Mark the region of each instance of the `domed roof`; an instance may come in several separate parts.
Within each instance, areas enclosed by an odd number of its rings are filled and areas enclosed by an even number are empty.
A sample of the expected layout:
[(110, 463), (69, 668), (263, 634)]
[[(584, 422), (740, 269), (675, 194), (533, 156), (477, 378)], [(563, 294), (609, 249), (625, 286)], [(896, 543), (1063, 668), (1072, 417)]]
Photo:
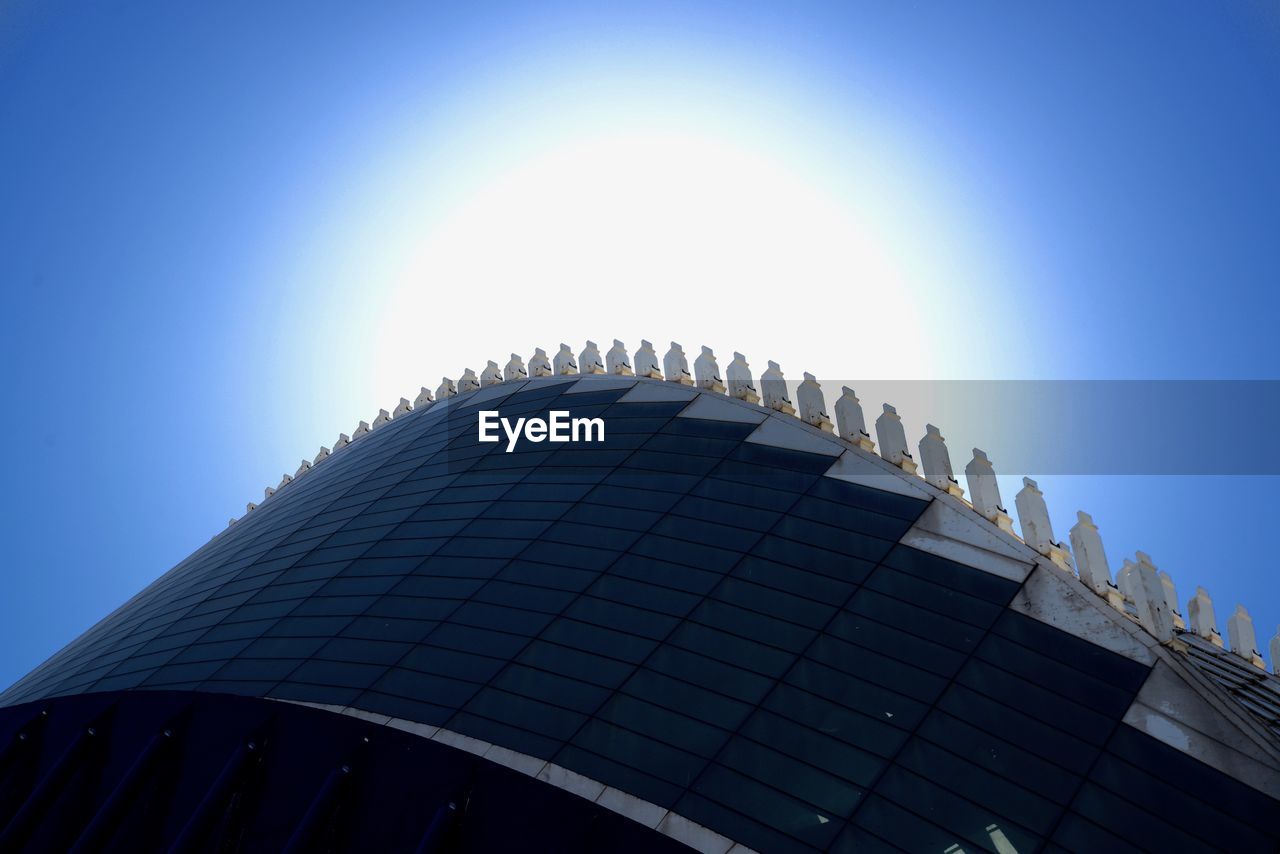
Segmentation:
[[(742, 394), (742, 373), (730, 372), (730, 388), (708, 384), (704, 365), (672, 382), (652, 376), (571, 373), (559, 355), (561, 373), (527, 377), (509, 365), (505, 381), (493, 365), (463, 393), (407, 402), (298, 471), (246, 515), (5, 693), (3, 706), (93, 692), (211, 692), (308, 704), (416, 732), (588, 797), (690, 844), (723, 850), (736, 843), (763, 850), (863, 847), (1032, 849), (1052, 841), (1070, 848), (1111, 847), (1117, 827), (1191, 848), (1213, 844), (1257, 850), (1276, 841), (1280, 804), (1265, 747), (1247, 763), (1249, 724), (1226, 713), (1235, 736), (1217, 753), (1198, 743), (1171, 748), (1160, 727), (1186, 725), (1147, 694), (1153, 671), (1189, 675), (1165, 645), (1075, 579), (1052, 548), (1033, 549), (949, 486), (934, 445), (920, 479), (904, 444), (875, 455), (847, 422), (834, 427), (811, 389), (797, 393), (798, 419), (786, 388), (762, 388), (765, 407)], [(479, 441), (477, 422), (481, 410), (512, 420), (556, 413), (603, 420), (604, 436), (592, 442)], [(1166, 782), (1174, 771), (1231, 793), (1182, 815)], [(1207, 704), (1201, 685), (1184, 695)]]

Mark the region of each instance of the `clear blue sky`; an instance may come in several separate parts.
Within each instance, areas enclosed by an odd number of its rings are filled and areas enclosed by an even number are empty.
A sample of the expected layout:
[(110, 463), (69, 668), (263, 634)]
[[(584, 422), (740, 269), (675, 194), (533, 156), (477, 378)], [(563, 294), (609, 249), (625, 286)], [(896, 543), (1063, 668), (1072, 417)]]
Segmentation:
[[(704, 328), (723, 356), (738, 349), (843, 376), (877, 378), (895, 373), (881, 346), (857, 348), (858, 335), (893, 326), (903, 355), (933, 354), (899, 371), (916, 378), (1277, 378), (1276, 339), (1280, 300), (1280, 8), (1275, 3), (845, 4), (490, 4), (144, 3), (17, 2), (0, 11), (0, 267), (5, 429), (0, 685), (11, 682), (198, 546), (319, 444), (442, 374), (562, 341), (682, 337), (692, 353)], [(655, 280), (644, 298), (600, 275), (594, 295), (559, 289), (546, 271), (487, 266), (511, 238), (483, 233), (491, 187), (532, 187), (531, 228), (544, 201), (520, 170), (577, 139), (711, 136), (741, 156), (742, 172), (781, 198), (854, 208), (884, 278), (824, 293), (815, 335), (804, 335), (805, 281), (789, 282), (775, 304), (704, 277), (720, 298)], [(1142, 548), (1173, 574), (1183, 603), (1201, 583), (1214, 595), (1221, 629), (1236, 600), (1251, 608), (1263, 646), (1280, 621), (1280, 583), (1270, 537), (1280, 505), (1277, 477), (1068, 477), (1042, 476), (1061, 537), (1081, 507), (1100, 523), (1113, 561)], [(1253, 446), (1225, 447), (1214, 439), (1213, 421), (1233, 414), (1194, 409), (1151, 431), (1184, 436), (1188, 455), (1259, 455), (1278, 425), (1253, 424)], [(422, 242), (436, 272), (478, 266), (506, 279), (481, 290), (406, 275)], [(677, 308), (668, 331), (656, 310), (629, 326), (640, 301)], [(608, 251), (663, 252), (628, 231)], [(784, 316), (796, 342), (768, 353)], [(437, 249), (451, 243), (473, 247), (446, 264)], [(556, 303), (585, 301), (571, 323)], [(820, 342), (845, 341), (846, 359)], [(740, 246), (748, 270), (759, 247)], [(469, 216), (482, 228), (464, 241)]]

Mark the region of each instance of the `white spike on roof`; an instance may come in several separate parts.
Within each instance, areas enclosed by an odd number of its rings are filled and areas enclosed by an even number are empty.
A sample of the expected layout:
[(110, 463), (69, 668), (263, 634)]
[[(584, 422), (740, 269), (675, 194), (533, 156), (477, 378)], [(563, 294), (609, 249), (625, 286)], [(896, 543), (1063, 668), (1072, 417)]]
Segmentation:
[(378, 414), (374, 419), (370, 429), (376, 429), (388, 423), (392, 420), (389, 412), (385, 409), (380, 409)]
[(344, 433), (340, 433), (338, 438), (334, 444), (334, 450), (340, 449), (350, 444), (351, 440), (349, 436)]
[(272, 496), (276, 492), (275, 488), (269, 486), (264, 488), (264, 501)]
[(1175, 628), (1180, 631), (1186, 631), (1186, 625), (1178, 607), (1178, 600), (1175, 586), (1171, 576), (1167, 571), (1161, 570), (1158, 574), (1164, 592), (1167, 607)]
[(456, 396), (458, 392), (453, 380), (447, 377), (442, 377), (442, 381), (436, 391), (436, 398), (440, 400)]
[(326, 446), (321, 446), (317, 454), (313, 460), (313, 465), (317, 464), (322, 460), (330, 456), (330, 451)]
[(288, 473), (284, 473), (280, 482), (276, 488), (277, 490), (281, 489), (290, 483), (294, 479)]
[(482, 387), (498, 384), (503, 381), (503, 374), (496, 361), (488, 360), (485, 368), (480, 375), (480, 383)]
[(635, 355), (635, 374), (639, 377), (657, 379), (663, 379), (657, 355), (650, 340), (641, 339), (641, 345)]
[(535, 351), (529, 362), (528, 372), (531, 377), (543, 377), (552, 375), (552, 367), (545, 351), (541, 348), (535, 348)]
[(734, 352), (733, 359), (726, 369), (727, 389), (729, 396), (752, 403), (760, 403), (760, 396), (754, 385), (754, 379), (744, 355), (738, 352)]
[(355, 441), (371, 432), (371, 427), (366, 421), (360, 421), (357, 427), (353, 432), (352, 437), (352, 441)]
[(1129, 564), (1131, 568), (1133, 597), (1140, 624), (1159, 641), (1165, 642), (1173, 638), (1174, 624), (1168, 606), (1164, 588), (1159, 578), (1158, 572), (1149, 556), (1140, 551), (1136, 553), (1137, 564)]
[(768, 361), (767, 368), (761, 375), (760, 383), (764, 406), (771, 409), (790, 415), (795, 415), (796, 411), (790, 398), (785, 379), (777, 362)]
[(904, 428), (895, 407), (885, 402), (882, 413), (875, 422), (877, 432), (876, 436), (882, 458), (894, 465), (898, 466), (909, 474), (914, 474), (917, 469), (917, 463), (909, 452)]
[(927, 423), (925, 436), (919, 441), (920, 462), (926, 480), (934, 486), (958, 498), (963, 497), (963, 491), (955, 477), (945, 440), (938, 427)]
[(558, 351), (553, 360), (553, 368), (555, 376), (563, 376), (573, 374), (577, 372), (577, 364), (569, 346), (562, 342)]
[(312, 467), (312, 463), (304, 458), (293, 476), (295, 479), (304, 474)]
[(1059, 543), (1055, 542), (1046, 501), (1036, 482), (1030, 478), (1023, 477), (1024, 488), (1014, 497), (1024, 540), (1027, 544), (1065, 570), (1071, 570), (1069, 557)]
[(406, 414), (412, 410), (413, 406), (407, 398), (402, 397), (392, 413), (392, 419), (396, 418)]
[(579, 356), (580, 374), (587, 375), (603, 374), (606, 372), (604, 364), (596, 343), (588, 340), (585, 347)]
[(609, 375), (632, 376), (634, 373), (624, 342), (614, 338), (612, 348), (606, 353), (606, 368)]
[(973, 458), (966, 466), (965, 471), (970, 500), (975, 511), (1008, 533), (1013, 534), (1012, 521), (1002, 503), (997, 479), (992, 465), (985, 451), (973, 447)]
[(246, 503), (246, 513), (251, 512), (257, 509), (258, 505), (252, 502)]
[(842, 392), (834, 407), (838, 436), (868, 452), (874, 452), (875, 446), (866, 427), (865, 418), (860, 402), (853, 389), (847, 386), (842, 386)]
[(414, 407), (420, 409), (427, 407), (434, 403), (434, 398), (431, 391), (424, 386), (414, 401)]
[(805, 372), (803, 380), (797, 388), (796, 402), (799, 416), (801, 420), (826, 432), (834, 432), (834, 426), (825, 408), (825, 400), (819, 383), (813, 374)]
[(465, 394), (480, 389), (480, 380), (472, 369), (466, 368), (457, 383), (457, 390), (459, 394)]
[(724, 394), (727, 389), (719, 374), (719, 369), (714, 353), (711, 348), (703, 345), (699, 355), (694, 362), (694, 376), (697, 387), (716, 393)]
[(1119, 611), (1124, 612), (1123, 597), (1112, 580), (1111, 571), (1099, 531), (1091, 516), (1083, 511), (1077, 511), (1078, 522), (1069, 530), (1069, 539), (1073, 550), (1080, 579), (1098, 595), (1106, 599)]
[(1251, 616), (1243, 605), (1238, 604), (1235, 611), (1228, 620), (1228, 634), (1230, 642), (1231, 651), (1241, 658), (1265, 670), (1265, 666), (1258, 653), (1256, 635)]
[(1196, 593), (1188, 602), (1188, 610), (1187, 615), (1190, 622), (1191, 631), (1204, 638), (1222, 647), (1222, 639), (1216, 625), (1216, 618), (1211, 597), (1203, 586), (1198, 586)]
[(522, 358), (517, 353), (511, 353), (510, 358), (503, 371), (503, 377), (504, 381), (511, 381), (524, 379), (528, 377), (528, 373), (526, 369)]
[(671, 341), (669, 349), (663, 358), (663, 368), (665, 379), (670, 382), (679, 383), (685, 385), (693, 385), (693, 381), (685, 354), (681, 346), (677, 342)]

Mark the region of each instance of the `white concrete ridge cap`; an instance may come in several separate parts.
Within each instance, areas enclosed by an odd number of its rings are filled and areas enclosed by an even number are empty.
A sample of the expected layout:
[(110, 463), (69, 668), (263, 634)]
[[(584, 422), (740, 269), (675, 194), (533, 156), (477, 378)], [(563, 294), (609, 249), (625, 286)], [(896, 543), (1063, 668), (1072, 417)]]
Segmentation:
[(1256, 654), (1257, 642), (1252, 619), (1247, 610), (1242, 604), (1237, 604), (1235, 611), (1228, 621), (1228, 631), (1232, 651), (1241, 657), (1248, 659)]
[(672, 341), (670, 348), (663, 358), (663, 369), (666, 380), (683, 384), (692, 384), (692, 379), (688, 367), (688, 363), (682, 348), (677, 342)]
[(926, 424), (926, 434), (917, 445), (921, 455), (921, 463), (927, 481), (939, 489), (961, 498), (962, 492), (955, 478), (945, 441), (937, 427), (931, 424)]
[[(1191, 629), (1194, 633), (1203, 638), (1212, 640), (1214, 635), (1218, 633), (1212, 600), (1206, 589), (1201, 586), (1197, 586), (1196, 594), (1188, 602), (1188, 610), (1187, 614), (1190, 621)], [(1278, 660), (1273, 655), (1273, 665)]]
[(503, 373), (503, 380), (509, 381), (526, 378), (528, 375), (523, 360), (518, 354), (512, 353), (509, 361), (505, 367)]
[(585, 349), (580, 353), (580, 373), (584, 375), (605, 373), (605, 367), (597, 346), (595, 342), (587, 340)]
[(541, 348), (535, 348), (534, 355), (530, 358), (528, 371), (530, 376), (535, 377), (539, 377), (550, 376), (552, 372), (551, 364), (547, 357), (546, 352)]
[(1174, 626), (1172, 616), (1169, 612), (1165, 592), (1154, 566), (1143, 552), (1137, 552), (1138, 563), (1132, 566), (1131, 575), (1135, 577), (1132, 589), (1140, 624), (1159, 641), (1166, 642), (1172, 638)]
[(1076, 558), (1079, 578), (1097, 594), (1104, 595), (1111, 584), (1111, 572), (1101, 537), (1090, 515), (1081, 510), (1077, 514), (1078, 522), (1069, 530), (1069, 538)]
[(606, 366), (606, 372), (613, 375), (628, 376), (634, 374), (624, 342), (614, 338), (612, 347), (607, 353), (605, 358)]

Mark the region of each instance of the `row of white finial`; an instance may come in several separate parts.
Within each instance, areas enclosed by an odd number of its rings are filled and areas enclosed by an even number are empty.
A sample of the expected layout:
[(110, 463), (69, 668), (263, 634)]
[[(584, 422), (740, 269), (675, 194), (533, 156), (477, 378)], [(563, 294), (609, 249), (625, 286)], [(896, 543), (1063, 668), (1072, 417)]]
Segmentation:
[[(660, 362), (651, 342), (642, 340), (633, 365), (624, 343), (615, 339), (603, 359), (595, 342), (588, 341), (578, 357), (563, 343), (552, 359), (539, 347), (527, 364), (514, 352), (504, 369), (491, 360), (479, 376), (468, 367), (456, 383), (445, 376), (434, 394), (424, 387), (412, 403), (404, 397), (393, 411), (381, 410), (371, 424), (362, 420), (351, 436), (340, 434), (334, 452), (414, 409), (424, 409), (439, 400), (502, 382), (537, 377), (602, 374), (665, 380), (723, 394), (793, 416), (825, 432), (832, 432), (869, 453), (877, 447), (868, 433), (860, 401), (847, 385), (834, 405), (835, 421), (827, 414), (823, 392), (815, 375), (805, 373), (793, 403), (779, 363), (769, 361), (757, 391), (747, 359), (736, 351), (722, 378), (712, 349), (703, 345), (691, 372), (683, 348), (675, 341)], [(1133, 617), (1157, 639), (1166, 643), (1186, 628), (1171, 575), (1156, 568), (1147, 553), (1136, 552), (1136, 561), (1125, 560), (1115, 584), (1097, 526), (1083, 510), (1069, 533), (1070, 547), (1055, 540), (1045, 500), (1035, 481), (1027, 477), (1015, 498), (1023, 541), (1064, 571), (1079, 575), (1080, 580), (1122, 614)], [(886, 403), (874, 424), (881, 458), (913, 475), (922, 466), (925, 481), (962, 501), (965, 493), (954, 476), (948, 449), (939, 429), (930, 423), (918, 444), (920, 467), (909, 451), (904, 427), (894, 407)], [(985, 452), (974, 447), (972, 460), (965, 467), (970, 507), (1010, 536), (1015, 536), (1012, 521), (1003, 505), (994, 469)], [(1241, 604), (1227, 621), (1231, 653), (1264, 670), (1251, 617)], [(1222, 648), (1210, 595), (1200, 586), (1188, 605), (1191, 632)], [(285, 474), (277, 488), (266, 487), (267, 498), (332, 454), (323, 446), (312, 462), (304, 460), (293, 476)], [(1269, 644), (1273, 670), (1280, 674), (1280, 628)]]

